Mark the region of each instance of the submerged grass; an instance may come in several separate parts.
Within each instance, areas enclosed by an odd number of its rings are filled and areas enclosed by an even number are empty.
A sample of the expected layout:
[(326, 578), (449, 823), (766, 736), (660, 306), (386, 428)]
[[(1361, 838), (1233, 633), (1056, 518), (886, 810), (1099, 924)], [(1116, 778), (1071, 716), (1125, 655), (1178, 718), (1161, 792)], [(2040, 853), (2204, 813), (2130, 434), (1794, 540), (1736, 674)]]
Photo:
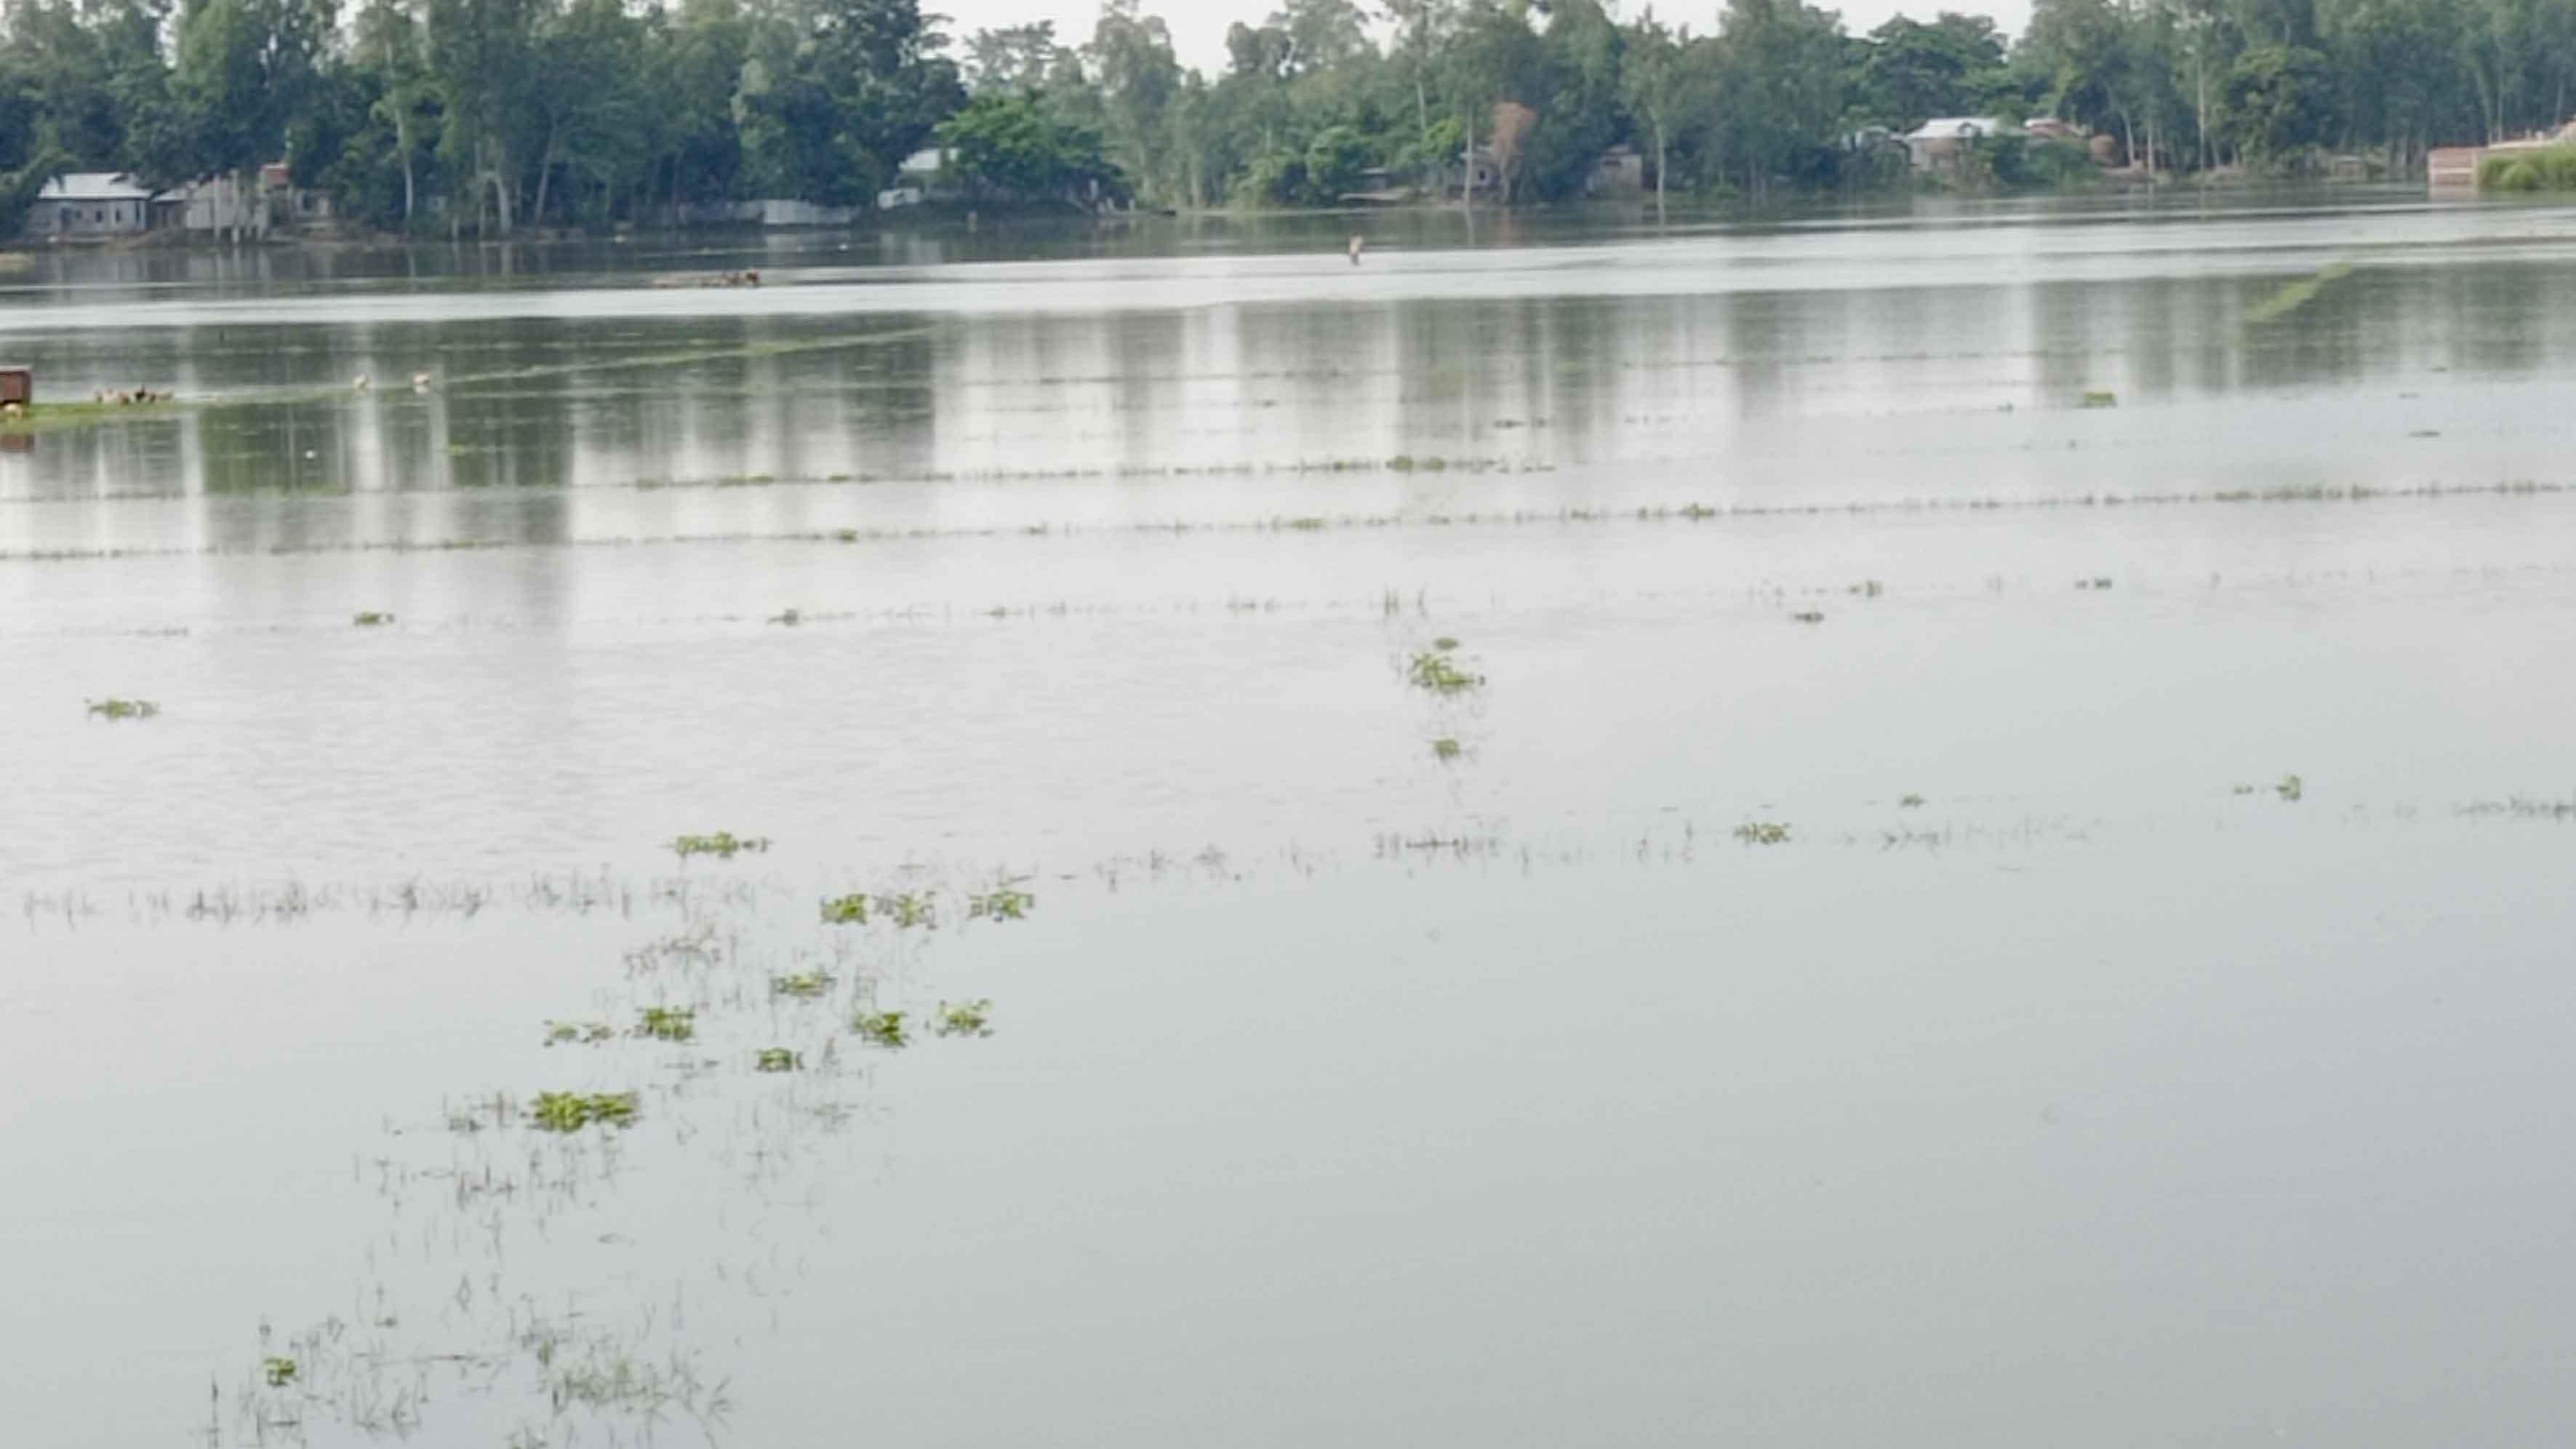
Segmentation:
[(2247, 310), (2244, 320), (2248, 326), (2265, 325), (2290, 315), (2311, 302), (2330, 284), (2349, 275), (2352, 270), (2350, 263), (2336, 262), (2325, 267), (2312, 276), (2292, 282)]

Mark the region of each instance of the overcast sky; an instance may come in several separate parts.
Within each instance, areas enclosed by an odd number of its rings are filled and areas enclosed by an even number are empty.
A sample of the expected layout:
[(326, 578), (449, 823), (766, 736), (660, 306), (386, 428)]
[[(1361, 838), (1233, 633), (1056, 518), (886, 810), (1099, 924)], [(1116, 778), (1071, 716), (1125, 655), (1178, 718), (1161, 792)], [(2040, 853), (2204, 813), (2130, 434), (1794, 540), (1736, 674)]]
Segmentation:
[[(1233, 21), (1258, 22), (1277, 8), (1277, 0), (1147, 0), (1142, 9), (1165, 18), (1183, 64), (1213, 72), (1225, 64), (1223, 36)], [(1088, 39), (1100, 8), (1097, 0), (924, 0), (924, 11), (952, 16), (950, 32), (961, 39), (977, 30), (1039, 20), (1053, 20), (1059, 39), (1076, 45)], [(1999, 0), (1988, 5), (1969, 0), (1935, 0), (1931, 3), (1902, 3), (1898, 0), (1853, 0), (1839, 7), (1848, 31), (1862, 33), (1900, 11), (1928, 19), (1941, 8), (1992, 15), (2010, 33), (2017, 33), (2027, 19), (2030, 0)], [(1713, 31), (1722, 0), (1661, 0), (1653, 8), (1668, 23), (1687, 23), (1696, 32)], [(1646, 0), (1619, 0), (1610, 7), (1623, 18), (1642, 12)]]

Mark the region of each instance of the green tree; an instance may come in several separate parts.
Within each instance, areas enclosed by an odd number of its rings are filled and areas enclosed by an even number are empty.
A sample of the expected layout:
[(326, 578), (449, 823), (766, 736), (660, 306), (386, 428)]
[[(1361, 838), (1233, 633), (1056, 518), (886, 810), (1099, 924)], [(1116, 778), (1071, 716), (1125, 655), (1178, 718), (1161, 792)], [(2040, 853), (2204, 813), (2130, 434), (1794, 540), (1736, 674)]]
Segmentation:
[(2329, 138), (2334, 121), (2334, 87), (2324, 57), (2315, 51), (2279, 45), (2264, 45), (2245, 52), (2229, 72), (2224, 91), (2224, 124), (2241, 152), (2254, 160), (2278, 161), (2303, 148), (2321, 145)]
[(962, 110), (941, 123), (936, 134), (939, 145), (950, 150), (949, 168), (979, 196), (1020, 201), (1055, 200), (1084, 205), (1121, 196), (1125, 188), (1117, 167), (1109, 161), (1099, 132), (1055, 118), (1036, 91), (987, 91), (974, 95)]

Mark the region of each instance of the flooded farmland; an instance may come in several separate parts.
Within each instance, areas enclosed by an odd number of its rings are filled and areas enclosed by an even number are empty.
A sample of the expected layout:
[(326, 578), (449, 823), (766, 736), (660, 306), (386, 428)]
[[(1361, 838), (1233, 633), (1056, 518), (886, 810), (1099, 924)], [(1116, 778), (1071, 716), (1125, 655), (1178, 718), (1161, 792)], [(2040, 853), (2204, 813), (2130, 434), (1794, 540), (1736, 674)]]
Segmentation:
[[(1967, 205), (1726, 227), (1394, 217), (1352, 266), (1340, 222), (449, 252), (51, 256), (0, 292), (0, 348), (61, 399), (145, 387), (177, 400), (0, 449), (0, 1355), (11, 1445), (944, 1445), (2524, 1442), (2566, 1434), (2570, 1051), (2576, 591), (2576, 210), (2371, 197), (2224, 206)], [(750, 268), (760, 288), (654, 287), (656, 277)]]

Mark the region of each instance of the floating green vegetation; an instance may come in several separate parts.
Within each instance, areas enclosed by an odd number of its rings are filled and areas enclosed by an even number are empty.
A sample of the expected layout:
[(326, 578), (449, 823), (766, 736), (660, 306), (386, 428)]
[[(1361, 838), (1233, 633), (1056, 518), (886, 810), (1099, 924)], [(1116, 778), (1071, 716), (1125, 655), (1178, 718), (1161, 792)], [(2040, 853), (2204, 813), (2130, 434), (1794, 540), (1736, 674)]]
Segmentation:
[(2107, 577), (2091, 577), (2075, 580), (2075, 587), (2079, 590), (2111, 590), (2114, 586), (2114, 580)]
[(957, 1003), (941, 1002), (937, 1008), (936, 1033), (943, 1037), (988, 1037), (993, 1034), (990, 1022), (993, 1004), (988, 998)]
[(1775, 845), (1785, 843), (1790, 839), (1790, 827), (1783, 823), (1758, 821), (1751, 821), (1737, 827), (1734, 833), (1738, 840), (1751, 845)]
[(770, 982), (773, 995), (802, 1000), (818, 999), (828, 994), (835, 984), (835, 978), (820, 972), (806, 972), (772, 977)]
[(682, 1008), (648, 1007), (641, 1011), (634, 1035), (669, 1042), (686, 1042), (695, 1038), (694, 1009)]
[(530, 1119), (542, 1130), (560, 1133), (576, 1133), (594, 1123), (622, 1128), (633, 1125), (640, 1111), (640, 1096), (634, 1092), (592, 1094), (548, 1092), (537, 1095), (530, 1111)]
[(195, 405), (180, 403), (166, 394), (156, 392), (89, 402), (41, 403), (30, 406), (0, 408), (0, 435), (25, 436), (124, 421), (140, 421), (172, 416), (191, 409)]
[(2304, 782), (2298, 774), (2289, 774), (2274, 785), (2274, 791), (2283, 802), (2296, 803), (2304, 798)]
[(158, 703), (137, 699), (110, 698), (105, 700), (87, 702), (87, 711), (90, 715), (111, 720), (146, 719), (156, 717), (162, 712)]
[(854, 528), (843, 528), (835, 531), (833, 537), (840, 543), (857, 543), (861, 536), (859, 531)]
[(1819, 610), (1807, 610), (1793, 613), (1789, 616), (1793, 622), (1810, 625), (1821, 624), (1825, 619), (1825, 615)]
[(1872, 579), (1850, 586), (1846, 592), (1854, 595), (1872, 598), (1881, 596), (1885, 588), (1880, 581)]
[(1899, 802), (1900, 808), (1911, 809), (1917, 809), (1923, 807), (1927, 801), (1921, 794), (1909, 793), (1902, 797)]
[(363, 628), (380, 627), (392, 624), (396, 621), (396, 617), (392, 612), (362, 611), (354, 615), (353, 622), (355, 626)]
[(2080, 396), (2079, 407), (2085, 409), (2106, 409), (2118, 407), (2118, 400), (2116, 393), (2108, 390), (2087, 390)]
[(1442, 737), (1432, 741), (1432, 750), (1436, 759), (1445, 762), (1457, 759), (1462, 753), (1462, 746), (1456, 738)]
[(758, 1051), (755, 1063), (756, 1071), (763, 1073), (788, 1073), (802, 1070), (804, 1063), (801, 1054), (785, 1048), (768, 1048)]
[(935, 892), (906, 892), (895, 896), (879, 895), (875, 901), (876, 909), (901, 929), (936, 925)]
[(1328, 520), (1319, 516), (1302, 516), (1285, 520), (1281, 526), (1289, 530), (1310, 532), (1322, 530), (1328, 526)]
[(2576, 819), (2576, 800), (2557, 800), (2542, 798), (2516, 796), (2504, 801), (2477, 801), (2460, 807), (2460, 814), (2474, 817), (2504, 815), (2522, 819), (2547, 820), (2561, 820)]
[(2350, 263), (2336, 262), (2325, 267), (2312, 276), (2292, 282), (2247, 310), (2244, 321), (2250, 326), (2264, 325), (2291, 314), (2315, 299), (2328, 285), (2349, 275), (2352, 270)]
[(1435, 641), (1433, 649), (1415, 654), (1408, 665), (1408, 677), (1413, 686), (1443, 695), (1460, 693), (1480, 687), (1486, 682), (1484, 676), (1467, 672), (1459, 668), (1450, 656), (1457, 646), (1457, 640), (1445, 638)]
[(821, 902), (821, 918), (824, 924), (847, 925), (864, 925), (868, 924), (870, 899), (864, 892), (840, 897)]
[(969, 895), (969, 919), (1022, 920), (1035, 905), (1035, 895), (1004, 885), (988, 893)]
[(283, 1388), (295, 1382), (299, 1372), (298, 1362), (290, 1357), (272, 1355), (264, 1358), (261, 1367), (262, 1377), (269, 1388)]
[(583, 1023), (547, 1021), (545, 1043), (548, 1047), (574, 1044), (597, 1045), (615, 1039), (616, 1030), (607, 1023)]
[(683, 835), (673, 840), (672, 849), (682, 859), (700, 855), (729, 859), (740, 853), (758, 853), (767, 851), (772, 843), (766, 838), (739, 838), (728, 831), (704, 835)]
[(892, 1048), (901, 1048), (909, 1043), (904, 1024), (906, 1012), (897, 1011), (861, 1011), (852, 1019), (852, 1027), (862, 1038), (876, 1045)]
[(1703, 521), (1717, 516), (1717, 510), (1706, 505), (1694, 502), (1686, 505), (1678, 511), (1678, 516), (1690, 521)]

